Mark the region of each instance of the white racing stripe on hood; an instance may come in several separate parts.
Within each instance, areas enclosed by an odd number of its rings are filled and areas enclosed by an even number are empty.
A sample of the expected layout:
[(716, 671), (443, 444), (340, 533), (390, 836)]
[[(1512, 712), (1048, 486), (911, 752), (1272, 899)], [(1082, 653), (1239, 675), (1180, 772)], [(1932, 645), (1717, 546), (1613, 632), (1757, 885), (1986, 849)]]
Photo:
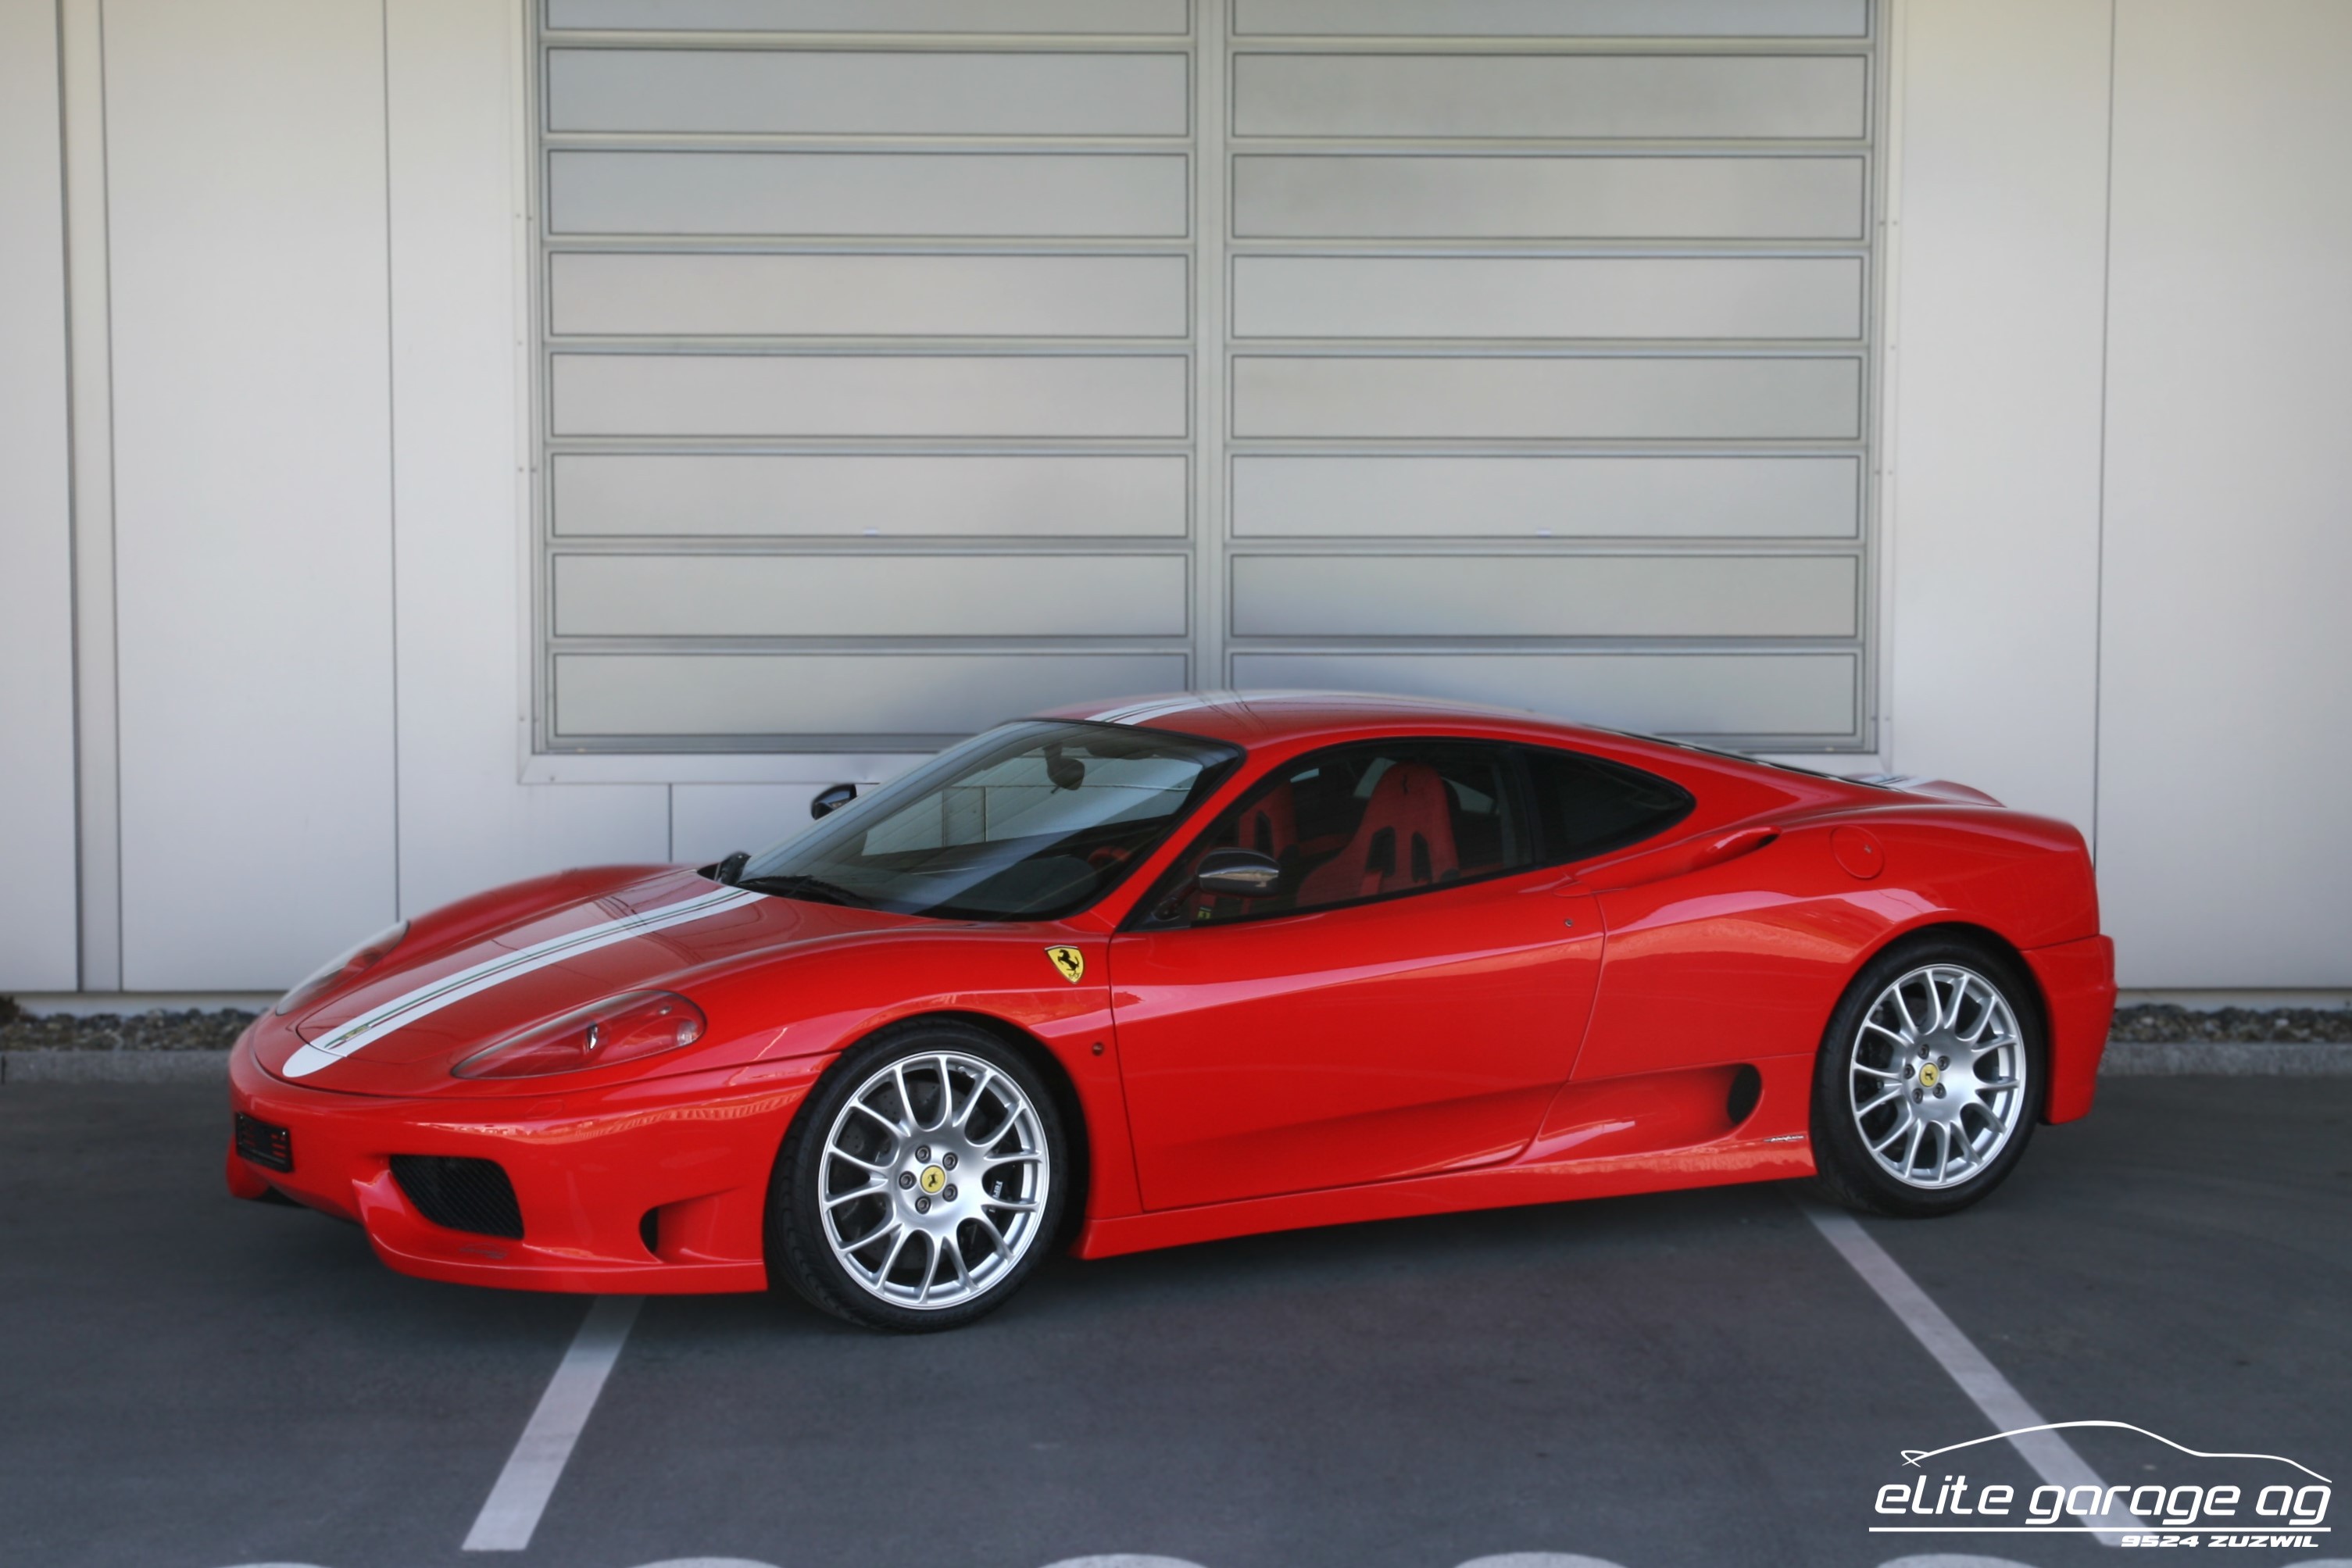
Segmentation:
[(294, 1080), (309, 1075), (434, 1012), (516, 977), (594, 950), (656, 931), (697, 921), (763, 897), (745, 889), (723, 888), (677, 904), (593, 925), (501, 955), (438, 978), (357, 1016), (315, 1041), (300, 1046), (279, 1071), (279, 1076)]

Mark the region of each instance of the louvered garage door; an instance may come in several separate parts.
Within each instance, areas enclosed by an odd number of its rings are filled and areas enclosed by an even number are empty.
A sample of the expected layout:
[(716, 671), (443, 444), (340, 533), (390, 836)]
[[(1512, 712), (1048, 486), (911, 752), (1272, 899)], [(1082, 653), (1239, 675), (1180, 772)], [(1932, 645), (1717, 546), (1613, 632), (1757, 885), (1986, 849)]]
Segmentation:
[(1003, 716), (1073, 700), (1192, 685), (1339, 686), (1461, 695), (1748, 746), (1821, 747), (1865, 742), (1874, 56), (1865, 0), (547, 0), (541, 37), (542, 743), (555, 748), (862, 750), (934, 746)]

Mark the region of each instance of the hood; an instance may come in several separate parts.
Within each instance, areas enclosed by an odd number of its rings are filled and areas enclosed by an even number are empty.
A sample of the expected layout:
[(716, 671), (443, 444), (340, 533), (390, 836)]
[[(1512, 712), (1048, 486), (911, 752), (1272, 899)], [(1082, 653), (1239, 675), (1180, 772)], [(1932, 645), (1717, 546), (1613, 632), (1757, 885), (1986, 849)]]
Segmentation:
[[(254, 1039), (258, 1064), (276, 1077), (327, 1091), (404, 1096), (462, 1090), (509, 1094), (554, 1092), (591, 1075), (494, 1081), (455, 1080), (449, 1071), (465, 1058), (515, 1031), (620, 992), (692, 988), (716, 967), (924, 924), (908, 916), (804, 902), (725, 886), (688, 871), (667, 869), (654, 875), (588, 894), (571, 884), (550, 887), (489, 922), (422, 919), (407, 939), (359, 982)], [(745, 1023), (712, 1015), (703, 1042), (646, 1063), (654, 1071), (678, 1071), (736, 1040)]]

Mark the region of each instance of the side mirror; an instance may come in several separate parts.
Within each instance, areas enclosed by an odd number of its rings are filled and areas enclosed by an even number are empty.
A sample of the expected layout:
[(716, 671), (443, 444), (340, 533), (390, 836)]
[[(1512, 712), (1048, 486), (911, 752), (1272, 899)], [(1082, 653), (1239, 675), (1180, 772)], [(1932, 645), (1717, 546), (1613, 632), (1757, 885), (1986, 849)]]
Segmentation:
[(1272, 857), (1255, 850), (1234, 847), (1213, 849), (1202, 860), (1194, 883), (1201, 892), (1215, 895), (1252, 898), (1272, 894), (1280, 882), (1283, 868)]
[(828, 787), (819, 792), (811, 802), (810, 810), (813, 819), (821, 819), (855, 800), (857, 795), (857, 786), (853, 783), (839, 783)]

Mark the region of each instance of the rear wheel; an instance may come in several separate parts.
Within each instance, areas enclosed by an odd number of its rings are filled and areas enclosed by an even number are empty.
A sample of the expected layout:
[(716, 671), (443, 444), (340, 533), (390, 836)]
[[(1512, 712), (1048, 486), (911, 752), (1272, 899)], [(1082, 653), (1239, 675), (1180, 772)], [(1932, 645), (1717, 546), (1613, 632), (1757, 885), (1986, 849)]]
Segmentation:
[(845, 1054), (802, 1110), (780, 1155), (770, 1207), (771, 1268), (809, 1302), (850, 1321), (878, 1328), (917, 1333), (958, 1326), (995, 1309), (1037, 1268), (1061, 1226), (1067, 1144), (1053, 1098), (1031, 1064), (996, 1037), (974, 1026), (942, 1021), (888, 1031)]
[(1818, 1055), (1811, 1136), (1822, 1186), (1847, 1207), (1885, 1215), (1927, 1216), (1951, 1212), (1979, 1200), (2007, 1177), (2029, 1142), (2040, 1098), (2043, 1043), (2040, 1017), (2015, 962), (1991, 947), (1963, 940), (1932, 938), (1891, 949), (1866, 967), (1840, 1002)]

